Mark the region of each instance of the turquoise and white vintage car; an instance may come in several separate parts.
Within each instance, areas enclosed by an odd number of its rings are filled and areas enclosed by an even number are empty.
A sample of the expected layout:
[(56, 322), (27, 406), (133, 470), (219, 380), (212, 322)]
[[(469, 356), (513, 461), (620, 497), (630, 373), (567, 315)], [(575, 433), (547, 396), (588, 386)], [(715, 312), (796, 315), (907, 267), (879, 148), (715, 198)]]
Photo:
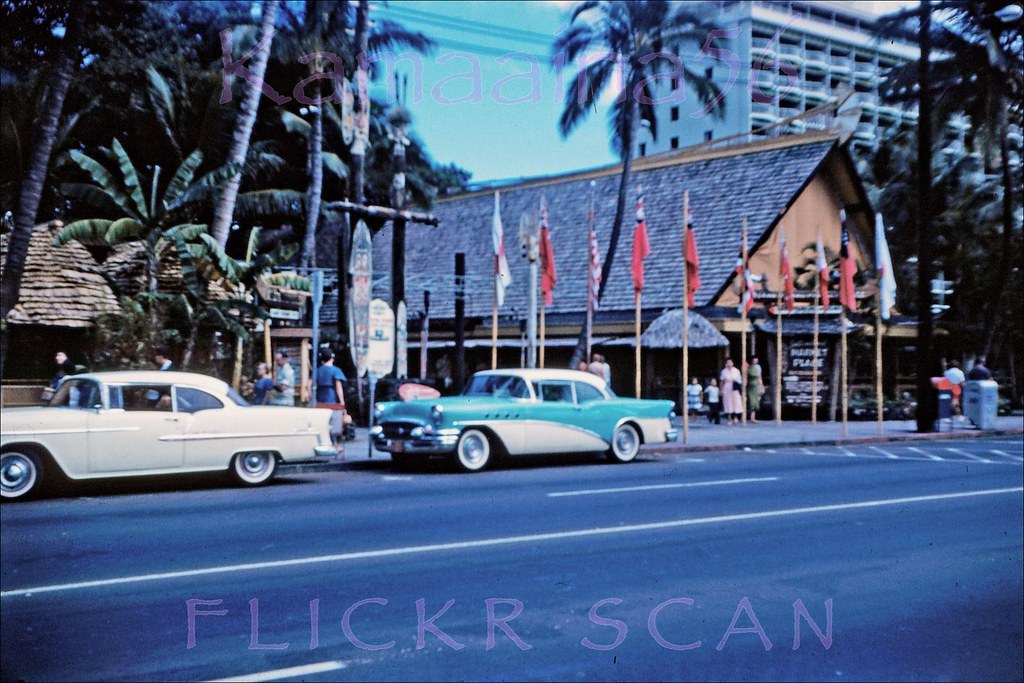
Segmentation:
[(251, 406), (225, 383), (215, 378), (182, 372), (128, 371), (74, 375), (63, 382), (47, 407), (4, 409), (0, 438), (0, 490), (4, 499), (23, 498), (35, 493), (46, 481), (63, 477), (73, 480), (222, 471), (229, 471), (239, 484), (254, 486), (271, 480), (278, 464), (331, 459), (338, 455), (329, 435), (329, 410), (270, 406)]
[(516, 369), (477, 372), (459, 397), (382, 403), (375, 405), (372, 435), (376, 449), (390, 453), (396, 465), (431, 455), (451, 455), (463, 470), (472, 472), (484, 469), (497, 455), (604, 452), (615, 462), (629, 462), (637, 456), (641, 445), (675, 441), (677, 434), (672, 425), (674, 403), (666, 400), (641, 400), (616, 397), (603, 380), (589, 373), (569, 370)]

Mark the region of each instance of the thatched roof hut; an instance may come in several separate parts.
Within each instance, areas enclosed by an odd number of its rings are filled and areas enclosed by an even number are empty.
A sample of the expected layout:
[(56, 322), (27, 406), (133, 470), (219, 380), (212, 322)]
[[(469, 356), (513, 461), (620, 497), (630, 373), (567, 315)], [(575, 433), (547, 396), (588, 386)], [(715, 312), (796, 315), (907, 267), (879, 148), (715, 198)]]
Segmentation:
[[(134, 297), (147, 290), (145, 246), (138, 241), (115, 245), (101, 267), (103, 273), (111, 283), (117, 293), (124, 296)], [(173, 250), (169, 250), (160, 261), (157, 274), (158, 291), (167, 294), (179, 294), (185, 291), (180, 261)], [(209, 295), (211, 300), (227, 300), (231, 295), (220, 281), (209, 283)]]
[[(99, 316), (119, 312), (119, 304), (101, 269), (86, 248), (77, 242), (72, 242), (60, 247), (53, 247), (52, 240), (64, 224), (57, 220), (36, 226), (30, 240), (18, 301), (7, 317), (7, 323), (13, 326), (27, 326), (32, 325), (63, 328), (90, 328)], [(6, 260), (9, 235), (0, 235), (0, 274)]]
[[(646, 349), (680, 349), (682, 345), (682, 308), (667, 311), (652, 322), (641, 336), (641, 343)], [(688, 345), (691, 349), (704, 348), (727, 347), (729, 342), (705, 317), (693, 311), (688, 312)]]

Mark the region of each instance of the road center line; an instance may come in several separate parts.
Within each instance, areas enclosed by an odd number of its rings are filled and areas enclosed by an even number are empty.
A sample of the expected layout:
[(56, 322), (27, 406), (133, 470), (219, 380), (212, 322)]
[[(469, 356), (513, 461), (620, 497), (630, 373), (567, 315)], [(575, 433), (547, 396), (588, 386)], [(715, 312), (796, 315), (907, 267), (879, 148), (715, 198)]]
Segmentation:
[(291, 559), (209, 567), (195, 569), (23, 588), (0, 592), (0, 598), (5, 598), (38, 594), (220, 574), (381, 558), (539, 542), (612, 535), (676, 528), (859, 509), (867, 509), (937, 501), (1024, 492), (1024, 486), (841, 503), (695, 518), (687, 518), (648, 523), (531, 534), (425, 545), (388, 548), (295, 558)]
[(745, 478), (721, 480), (678, 483), (611, 488), (591, 489), (553, 492), (545, 495), (552, 498), (600, 494), (684, 488), (736, 484), (774, 481), (778, 481), (779, 477), (763, 477), (761, 478)]
[(261, 672), (211, 680), (207, 683), (233, 683), (237, 682), (258, 683), (277, 680), (283, 678), (291, 678), (305, 676), (339, 670), (347, 668), (347, 664), (342, 661), (325, 661), (317, 663)]

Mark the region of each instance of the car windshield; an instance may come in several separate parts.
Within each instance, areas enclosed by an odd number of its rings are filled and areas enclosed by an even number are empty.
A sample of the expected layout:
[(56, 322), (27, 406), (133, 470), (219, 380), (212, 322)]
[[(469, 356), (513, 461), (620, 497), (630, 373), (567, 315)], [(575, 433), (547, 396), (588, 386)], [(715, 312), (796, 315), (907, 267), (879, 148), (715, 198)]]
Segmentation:
[(470, 381), (463, 393), (466, 396), (487, 396), (501, 398), (530, 398), (529, 390), (525, 382), (520, 377), (499, 375), (476, 375)]
[(63, 382), (48, 404), (51, 407), (66, 407), (78, 409), (90, 409), (100, 406), (102, 402), (99, 385), (95, 381), (76, 379), (71, 379)]

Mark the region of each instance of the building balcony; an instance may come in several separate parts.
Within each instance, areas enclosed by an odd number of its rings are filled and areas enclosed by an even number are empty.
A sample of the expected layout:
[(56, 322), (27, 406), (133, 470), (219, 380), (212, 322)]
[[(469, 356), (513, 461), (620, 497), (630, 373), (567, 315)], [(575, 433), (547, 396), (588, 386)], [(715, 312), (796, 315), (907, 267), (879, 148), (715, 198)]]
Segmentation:
[(887, 105), (878, 106), (878, 114), (880, 118), (891, 119), (895, 120), (899, 118), (901, 111), (898, 107)]
[(849, 57), (833, 55), (829, 57), (829, 63), (832, 71), (837, 73), (848, 74), (850, 71), (850, 62)]
[(770, 39), (755, 39), (752, 41), (751, 50), (752, 59), (774, 60), (776, 55), (775, 45)]
[(828, 96), (824, 83), (805, 83), (802, 90), (805, 99), (820, 103), (825, 101)]
[(774, 74), (762, 71), (756, 74), (753, 79), (751, 85), (755, 90), (765, 94), (774, 93), (776, 89), (776, 78)]
[(802, 86), (787, 79), (787, 80), (781, 82), (777, 89), (781, 97), (789, 96), (795, 99), (799, 99), (802, 91)]
[(829, 64), (828, 59), (824, 51), (812, 49), (807, 49), (804, 54), (805, 64), (808, 69), (823, 71), (828, 68)]
[(799, 108), (795, 107), (780, 107), (778, 110), (778, 114), (780, 118), (788, 118), (802, 114), (803, 110)]
[(861, 81), (874, 81), (877, 77), (878, 73), (873, 64), (859, 62), (854, 65), (854, 78)]
[(866, 141), (873, 141), (876, 136), (876, 129), (872, 124), (862, 122), (858, 123), (854, 133), (854, 137)]
[(804, 51), (800, 45), (783, 44), (778, 47), (778, 54), (782, 56), (792, 57), (802, 61), (804, 58)]

